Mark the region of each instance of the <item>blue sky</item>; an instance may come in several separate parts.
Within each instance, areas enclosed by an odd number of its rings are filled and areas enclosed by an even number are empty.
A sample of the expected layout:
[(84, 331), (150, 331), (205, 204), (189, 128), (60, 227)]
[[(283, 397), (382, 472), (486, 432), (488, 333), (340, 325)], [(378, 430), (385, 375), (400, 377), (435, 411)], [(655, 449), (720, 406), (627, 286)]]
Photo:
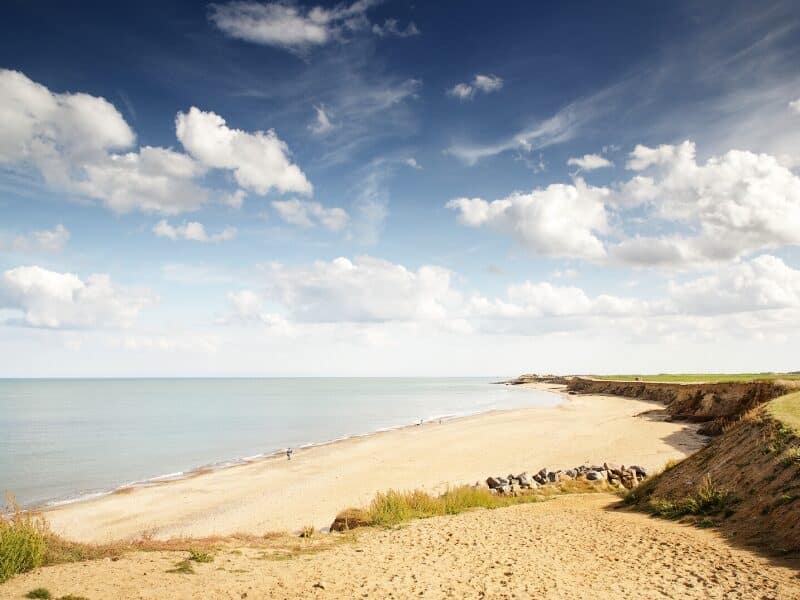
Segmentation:
[(0, 28), (0, 376), (232, 375), (445, 375), (628, 371), (793, 369), (800, 313), (800, 9), (791, 3), (484, 3), (443, 4), (363, 0), (341, 3), (167, 2), (126, 5), (11, 2)]

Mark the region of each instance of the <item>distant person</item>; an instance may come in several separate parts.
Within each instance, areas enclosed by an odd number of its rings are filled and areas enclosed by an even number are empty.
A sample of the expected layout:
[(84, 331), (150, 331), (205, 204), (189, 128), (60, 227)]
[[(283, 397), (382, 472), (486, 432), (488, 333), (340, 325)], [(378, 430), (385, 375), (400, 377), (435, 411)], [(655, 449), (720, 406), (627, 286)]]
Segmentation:
[(291, 448), (287, 448), (286, 452), (287, 460), (291, 460), (293, 452), (293, 449)]

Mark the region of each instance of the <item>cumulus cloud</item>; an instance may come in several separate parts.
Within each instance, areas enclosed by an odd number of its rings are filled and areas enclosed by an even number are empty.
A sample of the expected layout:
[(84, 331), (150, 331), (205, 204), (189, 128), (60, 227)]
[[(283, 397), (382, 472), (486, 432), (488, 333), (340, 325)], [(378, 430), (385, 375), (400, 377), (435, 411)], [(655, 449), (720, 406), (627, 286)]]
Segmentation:
[(312, 186), (298, 166), (290, 162), (288, 146), (272, 130), (250, 133), (237, 129), (230, 129), (223, 118), (215, 113), (202, 111), (192, 106), (187, 113), (178, 113), (176, 120), (176, 133), (181, 144), (194, 158), (207, 167), (231, 170), (237, 183), (244, 189), (264, 195), (274, 188), (281, 192), (312, 193)]
[(0, 239), (0, 249), (8, 250), (16, 252), (37, 252), (56, 253), (62, 251), (71, 236), (69, 231), (63, 224), (59, 224), (50, 230), (42, 230), (18, 235), (9, 240)]
[(240, 209), (242, 206), (247, 195), (246, 191), (238, 189), (232, 193), (224, 195), (222, 199), (223, 203), (234, 209)]
[(282, 220), (290, 224), (308, 228), (319, 224), (331, 231), (339, 231), (345, 228), (349, 221), (349, 216), (345, 210), (339, 207), (327, 208), (317, 202), (303, 201), (296, 199), (292, 199), (284, 201), (273, 201), (272, 205)]
[(603, 168), (612, 167), (613, 163), (604, 157), (596, 154), (587, 154), (582, 157), (573, 157), (568, 159), (567, 164), (570, 166), (577, 166), (580, 170), (589, 171)]
[(494, 75), (477, 74), (470, 83), (459, 83), (455, 85), (447, 91), (448, 95), (462, 101), (472, 99), (477, 92), (488, 93), (499, 91), (503, 86), (503, 80), (501, 77)]
[(760, 250), (800, 244), (800, 179), (771, 155), (735, 150), (710, 158), (704, 163), (697, 162), (695, 143), (687, 141), (679, 145), (664, 145), (653, 148), (639, 145), (631, 152), (627, 165), (628, 169), (648, 174), (635, 177), (626, 183), (612, 196), (612, 201), (627, 207), (641, 205), (648, 207), (652, 215), (697, 231), (697, 235), (673, 234), (656, 238), (642, 236), (624, 241), (612, 250), (612, 255), (625, 262), (643, 264), (672, 264), (677, 266), (704, 262), (729, 260)]
[(451, 271), (437, 266), (423, 266), (416, 270), (369, 256), (363, 256), (352, 260), (342, 257), (329, 261), (317, 261), (311, 265), (291, 267), (279, 264), (268, 265), (266, 273), (268, 296), (286, 307), (293, 320), (309, 322), (364, 322), (434, 320), (448, 318), (451, 309), (460, 305), (461, 298), (451, 285)]
[(422, 167), (414, 157), (411, 157), (406, 159), (402, 162), (408, 166), (414, 169), (420, 170), (423, 168)]
[(459, 220), (462, 224), (472, 227), (488, 226), (513, 236), (521, 245), (543, 256), (600, 259), (605, 256), (604, 245), (599, 236), (608, 230), (605, 200), (609, 194), (609, 189), (589, 186), (582, 179), (576, 179), (573, 185), (563, 184), (553, 184), (543, 189), (536, 189), (529, 193), (515, 193), (505, 198), (491, 202), (478, 198), (459, 198), (449, 201), (446, 207), (457, 211)]
[(789, 102), (789, 108), (793, 111), (799, 114), (800, 114), (800, 98), (797, 98), (799, 99)]
[(316, 135), (324, 135), (334, 128), (329, 116), (323, 105), (314, 105), (315, 115), (315, 120), (309, 125), (309, 129)]
[(70, 193), (98, 200), (117, 213), (135, 210), (172, 214), (197, 208), (206, 201), (207, 193), (192, 180), (203, 173), (203, 169), (189, 157), (164, 148), (143, 147), (137, 151), (119, 152), (133, 146), (136, 139), (134, 133), (114, 106), (105, 99), (81, 93), (54, 93), (16, 71), (0, 70), (0, 163), (26, 163), (32, 165), (50, 186), (63, 189)]
[(37, 266), (21, 266), (4, 272), (0, 281), (0, 307), (21, 312), (21, 317), (9, 321), (33, 327), (50, 328), (88, 328), (127, 327), (133, 323), (142, 309), (153, 301), (152, 295), (146, 291), (127, 290), (114, 284), (108, 275), (102, 274), (89, 275), (84, 281), (74, 274), (54, 272)]
[(226, 227), (220, 232), (209, 235), (206, 231), (202, 223), (191, 221), (178, 226), (174, 226), (170, 224), (165, 220), (161, 220), (151, 229), (156, 236), (175, 240), (179, 239), (202, 242), (214, 242), (227, 241), (235, 239), (237, 234), (237, 229), (233, 227)]
[(302, 55), (306, 54), (311, 48), (346, 39), (348, 33), (367, 30), (379, 36), (408, 37), (417, 35), (421, 32), (412, 21), (405, 28), (401, 28), (396, 19), (386, 19), (383, 25), (372, 24), (365, 14), (378, 0), (358, 0), (350, 4), (339, 4), (331, 8), (320, 6), (304, 9), (288, 2), (268, 2), (264, 3), (241, 1), (210, 5), (209, 19), (224, 33), (234, 38), (258, 44), (280, 48)]

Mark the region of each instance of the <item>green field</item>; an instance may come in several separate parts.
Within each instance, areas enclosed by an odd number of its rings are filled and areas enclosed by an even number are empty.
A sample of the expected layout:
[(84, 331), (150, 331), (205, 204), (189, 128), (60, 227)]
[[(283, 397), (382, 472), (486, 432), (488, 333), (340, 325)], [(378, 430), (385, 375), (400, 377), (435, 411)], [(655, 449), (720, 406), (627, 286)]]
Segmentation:
[(800, 432), (800, 391), (773, 399), (769, 404), (769, 410), (773, 417), (785, 424), (791, 427), (796, 431)]
[(637, 380), (650, 382), (703, 383), (744, 382), (759, 380), (770, 380), (781, 379), (800, 380), (800, 374), (772, 373), (729, 373), (725, 374), (697, 373), (695, 374), (668, 374), (612, 375), (592, 376), (593, 378), (605, 380), (633, 381)]

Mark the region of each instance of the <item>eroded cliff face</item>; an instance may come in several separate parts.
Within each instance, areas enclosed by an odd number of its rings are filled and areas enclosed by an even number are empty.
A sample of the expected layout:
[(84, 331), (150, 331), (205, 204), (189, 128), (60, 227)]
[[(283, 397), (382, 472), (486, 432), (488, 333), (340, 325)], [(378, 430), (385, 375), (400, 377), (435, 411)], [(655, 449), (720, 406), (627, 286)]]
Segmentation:
[(692, 513), (681, 516), (681, 510), (673, 518), (719, 528), (732, 542), (757, 545), (772, 553), (800, 555), (800, 439), (795, 432), (769, 416), (763, 406), (728, 427), (706, 447), (650, 479), (634, 491), (628, 498), (639, 508), (656, 514), (666, 506), (683, 506)]
[(690, 383), (684, 384), (629, 381), (612, 381), (575, 377), (567, 380), (567, 389), (572, 392), (584, 394), (604, 394), (636, 398), (662, 403), (672, 419), (706, 423), (699, 432), (708, 435), (718, 435), (726, 425), (733, 422), (756, 407), (796, 388), (798, 382), (782, 381), (758, 381), (743, 383)]

